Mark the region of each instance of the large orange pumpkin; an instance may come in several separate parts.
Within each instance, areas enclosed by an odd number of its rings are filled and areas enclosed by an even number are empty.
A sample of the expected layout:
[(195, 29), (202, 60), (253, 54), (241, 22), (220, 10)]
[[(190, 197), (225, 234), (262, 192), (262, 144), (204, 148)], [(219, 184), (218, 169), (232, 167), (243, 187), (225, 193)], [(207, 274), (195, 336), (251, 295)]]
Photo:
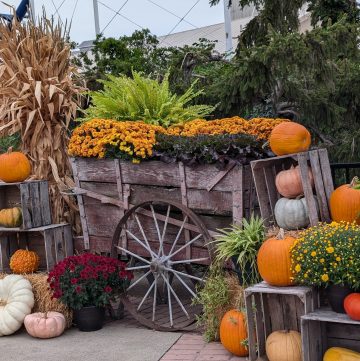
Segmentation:
[(17, 182), (21, 182), (27, 179), (31, 172), (31, 166), (29, 161), (23, 153), (19, 152), (13, 152), (11, 146), (6, 153), (0, 155), (0, 179), (7, 183)]
[(248, 336), (247, 331), (246, 318), (244, 314), (240, 311), (234, 309), (227, 312), (223, 317), (220, 326), (220, 340), (225, 349), (234, 354), (243, 357), (248, 356), (248, 351), (247, 347), (243, 344), (247, 339)]
[(331, 214), (332, 219), (337, 222), (342, 221), (352, 222), (356, 221), (360, 225), (360, 183), (359, 178), (355, 177), (350, 184), (346, 184), (339, 187), (332, 193), (329, 201)]
[[(290, 169), (279, 172), (276, 177), (275, 181), (276, 187), (278, 191), (283, 197), (288, 198), (296, 198), (304, 193), (299, 166), (292, 166)], [(311, 169), (308, 166), (308, 172), (311, 185), (314, 187), (314, 181)]]
[(309, 149), (311, 142), (311, 136), (309, 131), (303, 126), (297, 123), (293, 122), (283, 122), (276, 126), (272, 131), (269, 139), (270, 145), (271, 150), (278, 156), (290, 154), (307, 151)]
[(295, 237), (286, 236), (285, 238), (283, 230), (282, 230), (277, 237), (267, 239), (262, 245), (259, 250), (257, 258), (257, 263), (259, 272), (264, 281), (274, 286), (290, 286), (292, 282), (291, 279), (292, 275), (291, 270), (291, 258), (290, 251), (295, 241)]
[(345, 298), (344, 303), (344, 308), (347, 314), (351, 319), (355, 320), (360, 321), (360, 293), (352, 293)]

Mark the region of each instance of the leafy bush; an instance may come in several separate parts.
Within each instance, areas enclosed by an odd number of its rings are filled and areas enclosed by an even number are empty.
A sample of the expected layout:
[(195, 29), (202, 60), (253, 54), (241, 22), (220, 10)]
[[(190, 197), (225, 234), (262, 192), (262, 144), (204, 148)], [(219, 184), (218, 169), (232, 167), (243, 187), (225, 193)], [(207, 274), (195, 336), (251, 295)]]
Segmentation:
[(184, 94), (180, 96), (171, 93), (167, 74), (161, 82), (152, 79), (134, 71), (133, 78), (122, 76), (117, 77), (109, 75), (107, 80), (100, 81), (104, 86), (104, 90), (94, 92), (90, 92), (92, 99), (92, 105), (85, 112), (87, 120), (95, 118), (112, 119), (123, 121), (127, 121), (131, 120), (136, 121), (141, 120), (147, 123), (167, 127), (173, 124), (181, 124), (187, 121), (197, 118), (202, 118), (210, 114), (214, 109), (214, 107), (203, 105), (189, 105), (192, 101), (202, 93), (202, 91), (195, 91), (195, 82), (194, 81)]
[(216, 163), (220, 166), (227, 164), (231, 160), (239, 164), (247, 164), (252, 160), (265, 158), (271, 155), (262, 147), (263, 143), (257, 140), (254, 136), (243, 134), (202, 135), (198, 135), (190, 137), (178, 136), (162, 134), (157, 134), (157, 142), (153, 148), (153, 156), (167, 163), (181, 161), (188, 165), (197, 164), (209, 164)]
[(0, 138), (0, 153), (5, 153), (11, 146), (13, 149), (14, 150), (19, 150), (21, 145), (21, 140), (20, 133), (16, 133), (12, 135), (8, 135)]

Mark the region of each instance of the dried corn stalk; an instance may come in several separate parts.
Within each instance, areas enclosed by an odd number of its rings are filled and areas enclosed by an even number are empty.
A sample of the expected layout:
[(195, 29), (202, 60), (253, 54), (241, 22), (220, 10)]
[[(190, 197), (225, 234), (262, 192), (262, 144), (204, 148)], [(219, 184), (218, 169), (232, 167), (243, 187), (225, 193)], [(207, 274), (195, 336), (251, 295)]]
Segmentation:
[(61, 191), (73, 185), (70, 167), (66, 151), (68, 142), (68, 129), (70, 121), (75, 117), (80, 100), (80, 94), (84, 89), (76, 85), (77, 77), (76, 69), (70, 64), (70, 45), (66, 42), (67, 34), (67, 29), (43, 17), (36, 26), (32, 22), (22, 23), (14, 22), (11, 29), (6, 22), (0, 22), (0, 137), (20, 132), (22, 141), (22, 150), (32, 161), (33, 179), (45, 179), (49, 181), (54, 221), (58, 222), (65, 221), (79, 225), (76, 206), (73, 200), (61, 195)]

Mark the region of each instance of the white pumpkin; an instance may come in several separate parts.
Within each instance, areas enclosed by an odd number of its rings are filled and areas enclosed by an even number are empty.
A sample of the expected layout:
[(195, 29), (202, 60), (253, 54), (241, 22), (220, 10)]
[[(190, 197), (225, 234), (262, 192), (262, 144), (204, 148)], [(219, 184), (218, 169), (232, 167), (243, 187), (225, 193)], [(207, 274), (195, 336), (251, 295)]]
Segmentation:
[(292, 199), (284, 198), (280, 198), (277, 202), (275, 206), (274, 213), (276, 222), (279, 227), (288, 230), (294, 230), (304, 228), (308, 226), (310, 222), (309, 217), (306, 201), (304, 197), (302, 198)]
[(31, 310), (34, 305), (34, 296), (32, 291), (32, 287), (30, 282), (20, 275), (9, 275), (0, 281), (0, 336), (9, 335), (20, 329), (23, 323), (25, 316), (31, 313)]

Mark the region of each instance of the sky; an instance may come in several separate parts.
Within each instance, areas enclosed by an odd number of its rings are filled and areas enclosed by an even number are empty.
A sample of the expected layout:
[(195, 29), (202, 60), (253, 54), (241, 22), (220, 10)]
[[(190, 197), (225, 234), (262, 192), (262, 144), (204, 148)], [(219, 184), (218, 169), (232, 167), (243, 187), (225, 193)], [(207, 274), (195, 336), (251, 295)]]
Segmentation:
[[(224, 17), (222, 1), (218, 6), (210, 7), (209, 0), (98, 0), (99, 7), (100, 29), (106, 37), (117, 37), (130, 34), (137, 29), (148, 28), (154, 34), (158, 36), (166, 35), (170, 32), (177, 32), (204, 26), (223, 22)], [(72, 23), (70, 35), (72, 40), (80, 43), (85, 40), (90, 40), (95, 38), (95, 31), (93, 11), (93, 0), (35, 0), (35, 12), (38, 14), (42, 12), (43, 6), (48, 17), (54, 16), (56, 20), (60, 16), (61, 21), (72, 20)], [(21, 0), (5, 0), (6, 3), (15, 7), (19, 4)], [(9, 13), (8, 7), (0, 2), (0, 13)], [(192, 7), (192, 9), (182, 22), (179, 21)], [(119, 13), (123, 16), (117, 16), (112, 20), (115, 14), (122, 7)], [(165, 8), (168, 12), (161, 8)]]

